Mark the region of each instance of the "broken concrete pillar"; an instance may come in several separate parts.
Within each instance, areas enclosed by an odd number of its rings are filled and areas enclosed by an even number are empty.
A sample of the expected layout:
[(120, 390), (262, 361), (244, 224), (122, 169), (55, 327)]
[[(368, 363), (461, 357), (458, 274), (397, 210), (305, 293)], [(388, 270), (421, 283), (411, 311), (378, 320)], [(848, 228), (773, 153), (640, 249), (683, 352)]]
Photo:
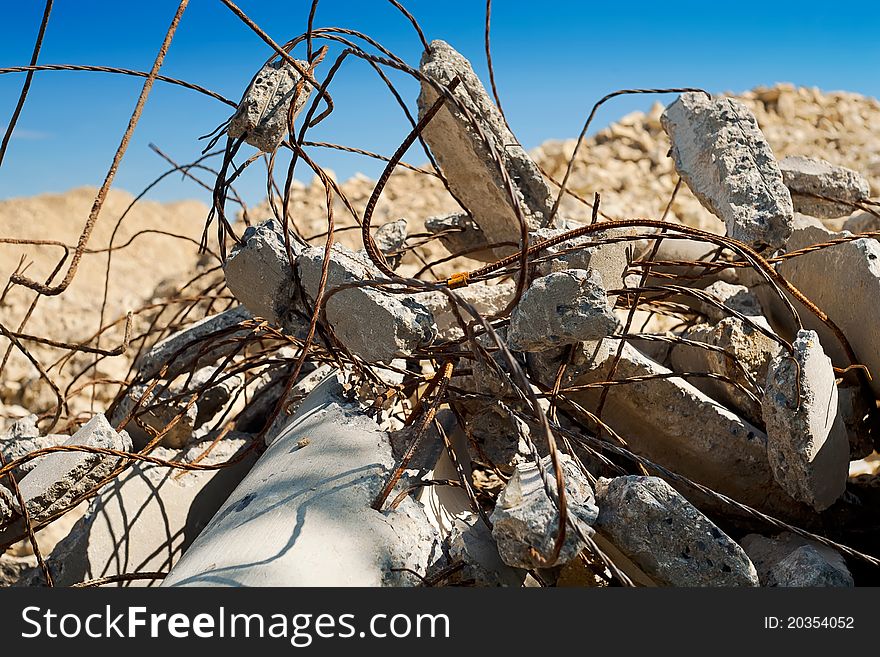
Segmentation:
[(612, 479), (599, 479), (596, 492), (600, 510), (595, 527), (658, 584), (680, 587), (705, 586), (721, 587), (758, 585), (758, 576), (755, 568), (741, 547), (663, 480), (656, 477), (626, 476)]
[[(160, 391), (154, 388), (124, 428), (131, 437), (132, 443), (138, 449), (143, 449), (154, 437), (138, 424), (138, 420), (158, 433), (162, 431), (179, 415), (179, 419), (163, 437), (160, 444), (167, 447), (178, 449), (183, 447), (192, 440), (199, 408), (196, 403), (188, 405), (188, 397), (173, 399), (176, 395), (168, 390)], [(127, 416), (148, 389), (146, 383), (130, 387), (124, 396), (115, 407), (110, 419), (113, 426), (118, 426)]]
[(238, 347), (236, 339), (248, 335), (249, 330), (232, 330), (237, 324), (254, 318), (244, 306), (237, 306), (221, 313), (203, 318), (184, 329), (158, 342), (148, 351), (137, 360), (136, 365), (139, 380), (148, 380), (158, 375), (164, 365), (169, 365), (165, 377), (170, 380), (184, 372), (214, 363), (230, 354)]
[[(36, 525), (56, 512), (66, 508), (76, 499), (96, 486), (120, 464), (121, 459), (117, 457), (79, 451), (68, 451), (47, 454), (38, 465), (18, 482), (20, 491), (26, 505), (32, 524)], [(115, 432), (103, 415), (97, 414), (63, 444), (113, 449), (120, 451), (130, 451), (132, 446), (127, 432)], [(0, 546), (8, 545), (25, 536), (23, 520), (18, 520), (0, 530)], [(15, 508), (20, 511), (16, 499)]]
[[(671, 371), (645, 356), (631, 345), (625, 344), (614, 378), (618, 380), (640, 377), (637, 381), (609, 387), (601, 418), (626, 440), (630, 450), (712, 489), (751, 506), (792, 519), (803, 517), (808, 508), (790, 497), (774, 479), (767, 456), (767, 438), (763, 431), (726, 408), (685, 380), (669, 376)], [(618, 340), (607, 339), (597, 343), (586, 343), (576, 348), (562, 382), (563, 389), (572, 386), (594, 384), (606, 381), (618, 347)], [(552, 386), (565, 350), (528, 355), (530, 366), (543, 385)], [(601, 387), (565, 392), (566, 396), (590, 411), (596, 410), (601, 393)]]
[(617, 320), (614, 316), (599, 272), (580, 269), (567, 269), (535, 279), (512, 312), (507, 338), (509, 347), (515, 351), (542, 351), (587, 340), (595, 340), (611, 335), (617, 327)]
[(728, 236), (757, 248), (774, 250), (783, 247), (791, 232), (793, 209), (791, 197), (772, 151), (750, 110), (740, 102), (729, 98), (709, 98), (703, 93), (689, 92), (683, 94), (665, 110), (660, 122), (672, 141), (672, 154), (677, 172), (704, 206), (725, 222)]
[[(293, 103), (292, 118), (294, 120), (306, 103), (312, 90), (311, 86), (290, 63), (280, 60), (267, 64), (258, 72), (243, 95), (236, 112), (230, 121), (226, 133), (233, 138), (243, 137), (247, 143), (264, 152), (271, 153), (276, 149), (287, 134), (291, 104)], [(308, 62), (296, 60), (302, 70), (309, 70)]]
[(421, 580), (400, 568), (422, 573), (439, 557), (440, 540), (420, 504), (407, 497), (395, 511), (378, 512), (370, 506), (395, 464), (387, 434), (362, 412), (361, 406), (344, 401), (341, 383), (334, 376), (321, 384), (307, 397), (282, 434), (276, 438), (165, 579), (162, 586), (376, 586), (415, 585)]
[(838, 416), (838, 395), (831, 361), (825, 356), (815, 331), (801, 331), (793, 344), (794, 356), (782, 351), (771, 363), (768, 373), (762, 410), (767, 430), (768, 457), (776, 479), (793, 497), (810, 505), (818, 511), (824, 510), (836, 501), (844, 492), (848, 475), (849, 443), (842, 420)]
[(469, 215), (461, 213), (430, 217), (425, 220), (425, 227), (428, 232), (439, 236), (441, 243), (452, 254), (468, 251), (465, 257), (490, 262), (496, 259), (494, 250), (487, 248), (475, 251), (480, 247), (488, 247), (489, 242), (482, 230)]
[(822, 159), (799, 156), (789, 156), (778, 162), (784, 182), (791, 194), (794, 210), (817, 218), (834, 218), (852, 214), (853, 207), (845, 203), (838, 203), (813, 196), (818, 195), (851, 203), (867, 200), (870, 194), (870, 183), (857, 172), (847, 168), (834, 165)]
[[(521, 206), (528, 227), (533, 230), (547, 225), (553, 202), (551, 191), (536, 166), (511, 132), (467, 60), (445, 42), (436, 39), (423, 54), (420, 72), (434, 82), (448, 87), (456, 76), (462, 83), (451, 93), (478, 123), (483, 133), (479, 135), (467, 114), (448, 101), (424, 129), (423, 136), (434, 154), (454, 195), (469, 212), (490, 243), (509, 241), (519, 243), (521, 236), (519, 222), (498, 165), (490, 155), (493, 149), (511, 178), (516, 198)], [(422, 81), (418, 103), (421, 119), (438, 98), (438, 93), (430, 82)]]
[[(770, 362), (782, 348), (780, 344), (739, 318), (729, 316), (713, 324), (700, 324), (692, 327), (682, 335), (687, 339), (720, 348), (732, 355), (733, 359), (724, 353), (678, 343), (672, 350), (671, 359), (673, 370), (683, 373), (710, 373), (722, 375), (738, 383), (758, 398), (754, 399), (741, 390), (723, 381), (710, 378), (688, 377), (688, 381), (698, 389), (743, 415), (752, 423), (757, 424), (762, 422), (760, 399), (761, 390), (754, 387), (764, 385)], [(751, 376), (752, 381), (743, 373), (743, 369)]]
[[(573, 528), (567, 526), (565, 539), (558, 557), (550, 562), (559, 526), (559, 513), (557, 507), (547, 494), (537, 463), (527, 462), (518, 464), (512, 476), (498, 498), (491, 519), (493, 524), (492, 535), (497, 543), (499, 555), (508, 566), (525, 569), (549, 567), (567, 563), (576, 557), (585, 545)], [(569, 520), (577, 525), (583, 534), (590, 535), (598, 513), (592, 489), (587, 479), (568, 455), (560, 454), (558, 459), (563, 470)], [(542, 466), (547, 472), (551, 491), (557, 492), (554, 470), (551, 459), (548, 455), (542, 459)]]
[[(418, 348), (430, 345), (436, 335), (436, 326), (429, 310), (412, 295), (388, 293), (379, 288), (352, 287), (335, 294), (326, 302), (326, 317), (336, 336), (352, 353), (369, 362), (380, 361), (389, 362), (395, 358), (409, 356)], [(357, 254), (340, 245), (333, 245), (324, 297), (335, 288), (346, 283), (382, 277), (363, 254)], [(303, 287), (313, 302), (317, 295), (324, 258), (324, 247), (314, 247), (303, 251), (297, 262)]]
[[(248, 227), (242, 237), (243, 244), (235, 246), (223, 266), (227, 285), (236, 298), (254, 315), (265, 319), (297, 338), (304, 339), (308, 325), (308, 317), (303, 315), (296, 299), (292, 267), (287, 254), (283, 229), (274, 218), (254, 226)], [(291, 236), (291, 250), (294, 257), (300, 254), (305, 247)]]
[(852, 577), (841, 554), (832, 548), (804, 538), (790, 532), (784, 532), (774, 537), (770, 538), (755, 534), (744, 536), (740, 543), (755, 566), (763, 586), (801, 587), (828, 586), (850, 587), (854, 585)]
[[(67, 586), (90, 579), (134, 572), (166, 571), (175, 564), (252, 465), (254, 458), (250, 456), (229, 468), (201, 471), (184, 471), (138, 461), (105, 486), (91, 502), (87, 512), (48, 557), (47, 562), (56, 586)], [(251, 438), (232, 433), (212, 446), (212, 440), (203, 441), (180, 453), (161, 447), (151, 452), (151, 456), (173, 461), (191, 461), (211, 446), (211, 451), (198, 462), (205, 465), (225, 463), (247, 446)], [(41, 585), (43, 576), (40, 568), (34, 568), (19, 579), (18, 586)], [(157, 586), (159, 580), (133, 580), (125, 586)]]

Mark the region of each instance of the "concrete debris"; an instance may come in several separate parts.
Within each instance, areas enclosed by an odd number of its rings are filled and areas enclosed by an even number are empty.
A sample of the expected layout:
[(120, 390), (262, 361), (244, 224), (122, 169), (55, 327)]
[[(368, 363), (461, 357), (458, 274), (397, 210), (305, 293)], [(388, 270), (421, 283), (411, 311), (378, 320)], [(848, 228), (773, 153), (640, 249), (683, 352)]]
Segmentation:
[(855, 234), (869, 232), (876, 232), (880, 231), (880, 217), (868, 212), (854, 214), (845, 221), (842, 227), (843, 230)]
[(725, 222), (728, 236), (761, 249), (775, 250), (784, 246), (792, 230), (793, 208), (790, 194), (783, 181), (779, 166), (752, 112), (744, 104), (729, 98), (708, 98), (704, 93), (690, 92), (683, 94), (665, 110), (661, 119), (663, 127), (671, 139), (676, 170), (694, 194), (708, 209)]
[(740, 543), (756, 567), (760, 581), (765, 586), (800, 587), (831, 586), (853, 587), (853, 579), (841, 554), (834, 549), (789, 532), (784, 532), (772, 538), (754, 534), (744, 536)]
[[(622, 351), (614, 379), (641, 378), (626, 385), (609, 387), (601, 418), (625, 439), (630, 450), (693, 480), (751, 506), (789, 518), (802, 518), (806, 507), (797, 503), (775, 482), (767, 456), (767, 437), (762, 430), (720, 404), (683, 379), (671, 377), (672, 372), (649, 358), (627, 343)], [(618, 347), (618, 340), (607, 339), (597, 343), (586, 343), (575, 349), (563, 380), (563, 387), (594, 384), (606, 381)], [(563, 353), (545, 352), (540, 354), (529, 354), (529, 364), (543, 385), (552, 386), (562, 360)], [(586, 409), (597, 408), (601, 387), (574, 391), (567, 395)]]
[(440, 539), (420, 505), (408, 497), (396, 510), (382, 513), (369, 508), (394, 464), (388, 437), (357, 406), (343, 400), (341, 383), (334, 377), (319, 385), (307, 398), (282, 433), (264, 453), (163, 582), (163, 586), (387, 586), (419, 584), (420, 580), (405, 569), (421, 574), (440, 557)]
[(136, 362), (139, 380), (147, 380), (158, 376), (165, 365), (169, 366), (164, 378), (171, 379), (195, 367), (210, 365), (227, 356), (237, 348), (236, 340), (250, 333), (248, 329), (235, 330), (236, 325), (254, 318), (244, 306), (237, 306), (216, 315), (209, 316), (158, 342)]
[[(571, 269), (595, 270), (601, 275), (601, 279), (608, 290), (623, 288), (626, 284), (625, 275), (630, 260), (635, 258), (639, 253), (638, 242), (625, 240), (603, 244), (593, 244), (597, 241), (637, 234), (635, 230), (618, 228), (600, 232), (569, 240), (542, 250), (534, 262), (534, 277), (544, 276), (550, 273)], [(567, 228), (548, 228), (535, 231), (531, 237), (533, 245), (569, 232)], [(609, 295), (609, 304), (614, 305), (616, 301), (616, 295)]]
[[(802, 156), (790, 156), (780, 160), (779, 165), (785, 185), (789, 189), (795, 211), (818, 218), (835, 218), (851, 214), (853, 210), (852, 203), (860, 202), (868, 199), (871, 191), (869, 182), (854, 170), (844, 167), (836, 166), (822, 159)], [(836, 203), (832, 200), (816, 198), (817, 195), (849, 203)]]
[[(66, 586), (89, 579), (141, 571), (166, 571), (176, 563), (251, 466), (254, 458), (250, 455), (232, 467), (205, 471), (181, 471), (137, 461), (121, 475), (106, 485), (91, 502), (88, 510), (47, 559), (56, 586)], [(215, 444), (212, 439), (201, 442), (182, 452), (158, 447), (150, 455), (167, 460), (191, 462), (201, 456), (199, 463), (206, 465), (224, 463), (246, 448), (253, 438), (233, 432)], [(34, 568), (19, 578), (18, 586), (44, 585), (42, 569)], [(126, 586), (158, 586), (158, 580), (133, 580)]]
[(424, 223), (427, 231), (439, 237), (442, 244), (451, 254), (466, 252), (467, 257), (484, 261), (495, 261), (495, 255), (493, 250), (488, 248), (490, 243), (483, 231), (468, 214), (455, 213), (446, 215), (436, 216), (427, 218)]
[[(492, 535), (496, 541), (501, 558), (509, 566), (526, 569), (550, 567), (567, 563), (576, 557), (586, 545), (571, 526), (566, 528), (566, 536), (558, 557), (551, 561), (560, 518), (557, 506), (547, 493), (537, 463), (518, 463), (512, 476), (498, 498), (491, 519), (493, 524)], [(560, 453), (560, 463), (563, 470), (569, 518), (585, 535), (590, 535), (598, 513), (592, 488), (571, 457)], [(555, 497), (557, 491), (553, 466), (550, 457), (542, 458), (542, 467), (546, 470), (550, 489)]]
[(672, 366), (675, 371), (683, 373), (708, 373), (721, 375), (739, 384), (752, 393), (756, 398), (751, 397), (743, 391), (724, 381), (696, 376), (686, 378), (690, 383), (710, 397), (723, 403), (758, 426), (762, 421), (760, 398), (762, 387), (766, 379), (769, 365), (774, 357), (782, 348), (780, 344), (750, 324), (736, 317), (728, 316), (713, 324), (699, 324), (687, 330), (682, 336), (686, 339), (723, 349), (725, 353), (683, 344), (675, 345), (671, 355)]
[[(474, 307), (476, 311), (486, 318), (491, 318), (506, 308), (514, 296), (516, 288), (515, 283), (507, 281), (495, 284), (479, 282), (454, 291), (458, 298)], [(453, 303), (444, 292), (427, 292), (416, 295), (417, 300), (427, 307), (433, 315), (438, 328), (438, 339), (449, 340), (456, 340), (465, 336), (453, 309)], [(470, 313), (462, 307), (458, 307), (458, 312), (465, 323), (473, 323)]]
[[(721, 303), (724, 307), (751, 318), (763, 318), (764, 312), (759, 300), (746, 286), (734, 284), (723, 281), (716, 281), (703, 290)], [(731, 315), (712, 303), (700, 302), (700, 309), (711, 322), (718, 322)], [(765, 320), (761, 323), (769, 328)]]
[[(409, 356), (419, 348), (430, 345), (436, 336), (437, 328), (429, 310), (409, 294), (391, 294), (384, 290), (364, 287), (352, 287), (335, 294), (326, 301), (326, 317), (336, 336), (349, 351), (365, 360), (390, 362), (393, 358)], [(334, 244), (329, 265), (325, 297), (339, 286), (348, 283), (383, 277), (363, 255), (354, 253), (339, 245)], [(324, 257), (323, 247), (314, 247), (304, 251), (297, 260), (303, 287), (313, 303), (318, 291)]]
[[(452, 529), (444, 544), (447, 557), (446, 566), (459, 563), (465, 564), (442, 581), (446, 585), (464, 585), (484, 587), (522, 587), (527, 574), (525, 570), (510, 567), (502, 561), (492, 531), (474, 514), (468, 513), (454, 520)], [(435, 567), (428, 576), (443, 569)]]
[[(283, 60), (279, 60), (265, 65), (256, 75), (245, 92), (227, 129), (227, 134), (233, 138), (243, 137), (247, 143), (266, 153), (270, 153), (276, 150), (288, 132), (289, 114), (294, 120), (306, 103), (312, 90), (311, 84), (304, 79), (292, 64)], [(309, 62), (296, 60), (302, 70), (309, 70)]]
[(227, 407), (238, 391), (244, 387), (245, 381), (243, 374), (229, 375), (216, 366), (202, 367), (194, 373), (183, 392), (198, 392), (197, 411), (193, 426), (197, 428), (212, 420), (220, 411)]
[[(41, 436), (36, 424), (38, 416), (32, 415), (16, 420), (0, 438), (0, 450), (6, 463), (16, 460), (37, 450), (63, 444), (70, 436), (53, 434)], [(38, 457), (23, 464), (14, 471), (16, 477), (20, 477), (34, 469), (45, 457)]]
[(510, 326), (507, 337), (509, 347), (516, 351), (542, 351), (587, 340), (595, 340), (611, 335), (617, 327), (617, 321), (612, 312), (600, 272), (581, 269), (569, 269), (552, 273), (534, 280), (511, 314)]
[(838, 413), (846, 429), (849, 441), (850, 461), (857, 460), (869, 456), (874, 450), (874, 441), (879, 431), (876, 403), (864, 391), (861, 385), (840, 383), (837, 387), (838, 395)]
[[(199, 408), (196, 402), (190, 403), (190, 399), (194, 393), (180, 395), (168, 390), (161, 390), (158, 386), (148, 394), (134, 415), (124, 428), (131, 437), (133, 445), (138, 449), (145, 447), (160, 432), (164, 431), (173, 420), (177, 421), (165, 434), (159, 444), (172, 448), (182, 448), (192, 439), (199, 412)], [(115, 407), (110, 419), (113, 426), (118, 426), (129, 414), (148, 390), (147, 384), (131, 386), (126, 394)], [(153, 434), (140, 426), (139, 421), (157, 433)]]
[(527, 226), (533, 230), (547, 225), (554, 197), (537, 167), (508, 128), (505, 121), (466, 59), (443, 41), (434, 40), (423, 55), (420, 70), (429, 80), (422, 82), (420, 95), (418, 99), (419, 117), (423, 117), (439, 96), (432, 82), (448, 87), (456, 76), (462, 83), (451, 93), (461, 108), (448, 101), (421, 133), (436, 157), (453, 194), (469, 212), (490, 243), (505, 242), (520, 243), (520, 225), (504, 180), (492, 154), (500, 158), (502, 166), (509, 173), (517, 203), (521, 206)]
[(595, 527), (659, 584), (669, 586), (706, 586), (721, 587), (758, 585), (758, 573), (741, 547), (663, 480), (655, 477), (626, 476), (599, 480), (596, 490), (600, 511)]
[[(31, 471), (19, 481), (19, 488), (26, 505), (32, 523), (38, 523), (49, 517), (56, 511), (67, 508), (74, 501), (100, 483), (116, 469), (122, 461), (119, 457), (76, 451), (49, 454)], [(116, 432), (103, 415), (98, 414), (65, 441), (64, 445), (74, 445), (112, 449), (120, 451), (130, 451), (132, 447), (131, 440), (126, 432)], [(0, 546), (8, 545), (24, 534), (23, 522), (18, 521), (0, 530)]]
[(402, 259), (401, 249), (405, 247), (408, 225), (407, 219), (402, 218), (398, 220), (384, 224), (378, 228), (373, 236), (377, 248), (385, 255), (388, 262), (392, 269), (396, 268), (400, 263)]
[[(308, 318), (301, 314), (301, 309), (296, 302), (293, 271), (287, 252), (283, 230), (276, 219), (272, 219), (247, 228), (242, 237), (243, 244), (236, 246), (223, 265), (227, 285), (236, 298), (255, 316), (262, 317), (297, 338), (303, 339), (308, 326)], [(291, 234), (290, 239), (291, 254), (294, 258), (304, 250), (300, 241)]]
[(824, 353), (815, 331), (800, 331), (793, 345), (795, 354), (781, 353), (773, 360), (768, 372), (762, 410), (767, 429), (768, 456), (775, 478), (794, 498), (809, 504), (818, 511), (825, 510), (844, 493), (848, 473), (849, 443), (843, 422), (838, 415), (838, 395), (832, 363)]

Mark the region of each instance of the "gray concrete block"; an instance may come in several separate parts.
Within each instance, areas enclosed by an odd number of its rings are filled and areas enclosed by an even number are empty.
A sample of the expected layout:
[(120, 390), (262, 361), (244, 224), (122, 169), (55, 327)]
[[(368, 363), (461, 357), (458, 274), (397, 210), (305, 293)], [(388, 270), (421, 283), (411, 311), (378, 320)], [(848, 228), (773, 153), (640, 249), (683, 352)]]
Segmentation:
[(856, 171), (840, 166), (836, 166), (822, 159), (802, 156), (790, 156), (780, 160), (779, 165), (785, 185), (790, 191), (795, 211), (818, 218), (834, 218), (848, 215), (853, 212), (852, 206), (844, 203), (836, 203), (811, 196), (815, 194), (852, 203), (867, 200), (870, 194), (870, 183)]

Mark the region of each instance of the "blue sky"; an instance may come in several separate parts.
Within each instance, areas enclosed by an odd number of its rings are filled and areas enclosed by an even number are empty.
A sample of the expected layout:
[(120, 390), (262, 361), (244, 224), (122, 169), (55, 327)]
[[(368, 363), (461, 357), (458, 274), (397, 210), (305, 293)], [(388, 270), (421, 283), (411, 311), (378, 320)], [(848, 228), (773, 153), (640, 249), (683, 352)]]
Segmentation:
[[(845, 89), (880, 98), (880, 2), (690, 2), (494, 0), (492, 22), (493, 57), (502, 104), (520, 141), (529, 149), (547, 139), (575, 137), (592, 104), (607, 92), (626, 87), (698, 86), (714, 92), (743, 90), (782, 81), (829, 90)], [(78, 185), (100, 185), (142, 85), (142, 79), (96, 73), (38, 72), (0, 174), (0, 198), (63, 191)], [(176, 7), (177, 1), (56, 0), (40, 63), (98, 64), (148, 70)], [(191, 0), (161, 72), (198, 83), (235, 100), (271, 51), (217, 0)], [(180, 162), (195, 160), (204, 143), (196, 140), (228, 117), (229, 107), (188, 90), (157, 83), (114, 185), (137, 194), (167, 167), (147, 146), (152, 141)], [(338, 110), (309, 135), (314, 140), (340, 143), (391, 154), (409, 129), (384, 85), (366, 64), (350, 57), (330, 88)], [(349, 27), (363, 31), (414, 65), (422, 48), (411, 26), (386, 0), (322, 0), (315, 26)], [(402, 0), (424, 27), (428, 39), (443, 38), (467, 56), (483, 79), (487, 80), (483, 42), (484, 0)], [(4, 28), (0, 46), (0, 67), (28, 64), (44, 0), (18, 0), (4, 3)], [(238, 5), (280, 43), (305, 31), (309, 0), (239, 0)], [(375, 177), (382, 166), (366, 158), (320, 150), (313, 156), (343, 179), (359, 171)], [(625, 97), (609, 102), (596, 118), (596, 129), (635, 109), (648, 109), (654, 97)], [(0, 75), (0, 126), (6, 126), (24, 79), (23, 74)], [(149, 195), (155, 199), (208, 198), (204, 190), (173, 176)], [(264, 197), (264, 176), (257, 169), (238, 186), (248, 202)], [(414, 107), (418, 86), (404, 74), (390, 74), (406, 100)], [(413, 151), (408, 158), (418, 164), (425, 158)], [(298, 177), (309, 181), (312, 173), (300, 168)]]

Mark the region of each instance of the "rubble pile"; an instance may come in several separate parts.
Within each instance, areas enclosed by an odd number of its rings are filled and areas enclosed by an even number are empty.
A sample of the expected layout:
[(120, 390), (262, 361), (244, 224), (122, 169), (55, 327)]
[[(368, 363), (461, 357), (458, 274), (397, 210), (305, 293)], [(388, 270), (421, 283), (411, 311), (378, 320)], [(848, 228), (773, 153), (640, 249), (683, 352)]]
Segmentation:
[[(398, 169), (384, 190), (360, 179), (342, 185), (363, 227), (337, 243), (326, 235), (315, 240), (307, 189), (295, 183), (290, 216), (270, 210), (236, 234), (221, 224), (223, 293), (235, 298), (228, 307), (208, 308), (141, 348), (113, 402), (69, 436), (44, 431), (48, 417), (20, 419), (0, 440), (0, 542), (5, 547), (35, 542), (64, 512), (80, 505), (81, 517), (47, 555), (26, 562), (6, 554), (0, 562), (4, 582), (18, 586), (92, 584), (187, 586), (553, 586), (576, 580), (598, 586), (855, 586), (880, 581), (880, 515), (875, 474), (852, 478), (880, 444), (878, 421), (880, 272), (877, 153), (842, 165), (807, 143), (802, 154), (774, 141), (801, 129), (801, 92), (782, 87), (756, 91), (741, 100), (692, 91), (584, 142), (571, 190), (613, 196), (596, 211), (568, 197), (556, 208), (561, 154), (575, 150), (557, 143), (528, 155), (466, 59), (444, 41), (432, 41), (421, 59), (417, 119), (438, 170), (415, 192), (401, 183), (424, 174)], [(301, 73), (318, 63), (276, 61), (258, 72), (227, 127), (229, 157), (245, 145), (270, 154), (293, 138), (292, 123), (317, 95)], [(631, 192), (584, 173), (583, 162), (610, 157), (607, 145), (620, 136), (634, 144), (622, 160), (655, 178), (626, 211), (613, 197)], [(404, 203), (364, 211), (353, 184)], [(787, 132), (763, 130), (770, 111), (792, 124)], [(841, 111), (859, 112), (859, 100), (841, 96)], [(314, 184), (333, 198), (329, 175)], [(646, 194), (654, 205), (644, 215), (636, 210)], [(839, 145), (854, 139), (839, 121)]]

